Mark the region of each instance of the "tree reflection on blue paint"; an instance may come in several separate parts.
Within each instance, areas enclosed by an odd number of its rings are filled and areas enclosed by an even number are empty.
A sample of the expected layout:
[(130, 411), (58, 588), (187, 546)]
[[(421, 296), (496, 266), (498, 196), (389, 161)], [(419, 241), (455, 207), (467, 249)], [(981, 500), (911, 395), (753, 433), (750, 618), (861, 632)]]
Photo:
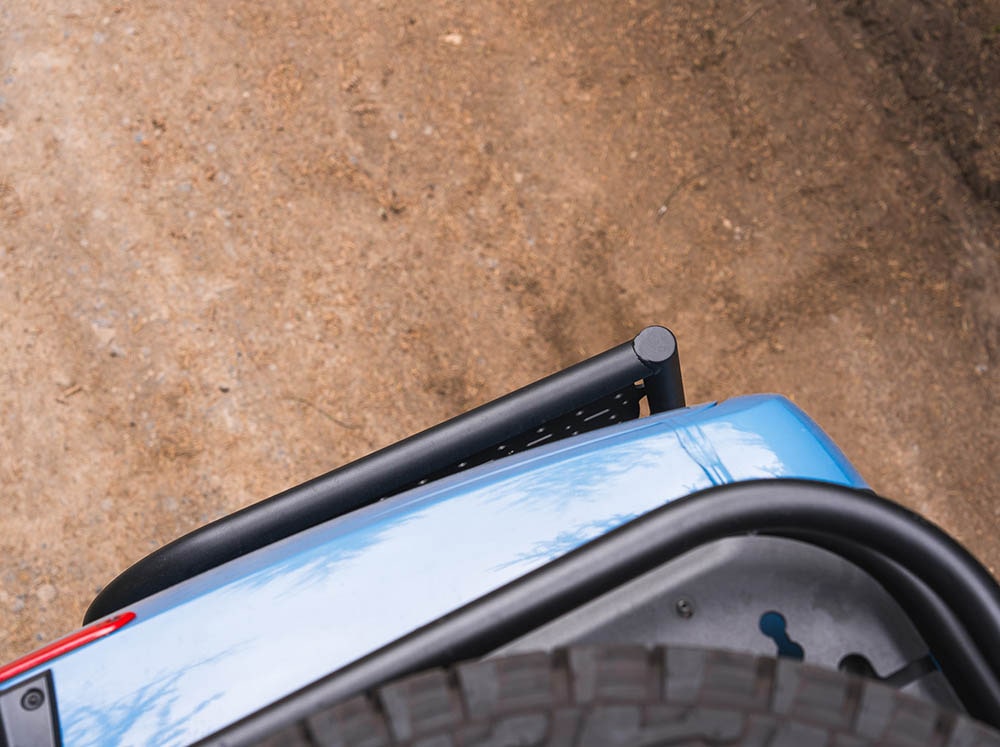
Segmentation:
[[(65, 743), (77, 747), (87, 747), (111, 744), (144, 744), (168, 747), (188, 742), (190, 737), (187, 725), (224, 695), (223, 690), (200, 700), (185, 712), (180, 711), (180, 703), (191, 698), (183, 698), (178, 686), (182, 679), (201, 665), (196, 664), (187, 669), (165, 672), (117, 701), (97, 707), (80, 705), (63, 713), (61, 725)], [(202, 666), (227, 657), (233, 652), (227, 651), (204, 661)], [(141, 736), (132, 732), (139, 729)]]

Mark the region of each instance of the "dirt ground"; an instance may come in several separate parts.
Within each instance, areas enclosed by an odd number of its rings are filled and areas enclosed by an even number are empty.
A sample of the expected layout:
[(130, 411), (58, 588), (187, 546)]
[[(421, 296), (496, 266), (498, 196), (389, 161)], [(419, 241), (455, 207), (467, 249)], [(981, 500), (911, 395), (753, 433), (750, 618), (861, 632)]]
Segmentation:
[(878, 490), (922, 512), (965, 541), (994, 572), (1000, 569), (998, 451), (1000, 374), (1000, 5), (889, 0), (566, 3), (419, 1), (165, 2), (6, 0), (0, 7), (0, 571), (0, 660), (76, 627), (90, 598), (116, 573), (154, 548), (202, 524), (628, 338), (648, 322), (665, 323), (678, 333), (690, 402), (767, 390), (788, 394), (822, 424)]

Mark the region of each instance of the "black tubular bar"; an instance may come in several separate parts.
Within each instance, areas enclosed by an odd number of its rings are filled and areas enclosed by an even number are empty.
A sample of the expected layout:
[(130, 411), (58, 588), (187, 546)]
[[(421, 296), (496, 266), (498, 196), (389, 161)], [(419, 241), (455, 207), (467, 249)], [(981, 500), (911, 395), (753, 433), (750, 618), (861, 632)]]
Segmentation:
[(834, 553), (863, 569), (883, 587), (907, 613), (926, 642), (935, 661), (969, 714), (988, 714), (1000, 701), (1000, 678), (978, 654), (978, 650), (959, 619), (932, 589), (902, 565), (869, 548), (846, 539), (815, 533), (786, 533), (782, 536), (810, 543)]
[(84, 618), (85, 625), (194, 576), (260, 548), (388, 496), (448, 466), (642, 380), (653, 414), (685, 405), (675, 335), (663, 326), (646, 327), (632, 340), (358, 460), (201, 527), (150, 554), (119, 575), (93, 600)]
[[(1000, 589), (987, 571), (963, 548), (939, 528), (905, 508), (870, 493), (829, 484), (801, 480), (779, 479), (736, 483), (711, 488), (667, 504), (413, 632), (198, 743), (217, 747), (250, 744), (351, 696), (412, 672), (483, 656), (547, 622), (692, 549), (718, 539), (761, 532), (807, 538), (811, 534), (840, 538), (869, 549), (905, 568), (941, 600), (967, 634), (955, 644), (965, 648), (965, 659), (979, 660), (994, 682), (1000, 674)], [(984, 698), (984, 703), (965, 704), (972, 716), (1000, 728), (1000, 700)]]

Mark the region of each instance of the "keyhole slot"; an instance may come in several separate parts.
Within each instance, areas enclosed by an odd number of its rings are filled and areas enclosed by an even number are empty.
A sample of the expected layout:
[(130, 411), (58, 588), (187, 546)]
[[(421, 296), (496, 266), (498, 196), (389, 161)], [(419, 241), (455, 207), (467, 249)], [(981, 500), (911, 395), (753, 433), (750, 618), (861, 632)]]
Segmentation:
[(791, 639), (788, 633), (786, 620), (783, 615), (775, 611), (768, 611), (761, 616), (759, 622), (759, 628), (762, 633), (773, 640), (777, 647), (777, 656), (800, 660), (804, 659), (804, 651), (801, 645)]

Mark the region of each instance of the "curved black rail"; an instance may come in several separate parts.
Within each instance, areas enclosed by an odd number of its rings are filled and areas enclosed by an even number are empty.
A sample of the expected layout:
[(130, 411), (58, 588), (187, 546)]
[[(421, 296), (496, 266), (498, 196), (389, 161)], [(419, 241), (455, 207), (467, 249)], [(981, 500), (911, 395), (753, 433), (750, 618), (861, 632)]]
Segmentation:
[(980, 653), (960, 619), (934, 591), (904, 566), (865, 546), (842, 538), (815, 533), (785, 533), (784, 536), (810, 543), (828, 550), (861, 567), (887, 590), (906, 612), (932, 651), (935, 660), (969, 714), (989, 714), (1000, 701), (1000, 679)]
[[(391, 495), (443, 471), (454, 471), (482, 461), (482, 452), (500, 448), (509, 453), (504, 444), (622, 390), (646, 395), (652, 413), (685, 405), (675, 336), (664, 327), (650, 326), (628, 342), (404, 440), (200, 528), (176, 540), (135, 563), (106, 586), (88, 608), (84, 622), (89, 623), (187, 579), (267, 545)], [(642, 392), (633, 391), (638, 380), (643, 380)], [(579, 432), (589, 428), (580, 424)]]
[[(199, 743), (219, 746), (251, 743), (343, 699), (406, 674), (484, 655), (549, 621), (695, 547), (726, 537), (757, 533), (787, 535), (808, 541), (817, 535), (838, 540), (825, 545), (835, 553), (843, 549), (843, 543), (864, 548), (902, 568), (933, 593), (949, 612), (945, 624), (926, 625), (934, 607), (910, 604), (905, 593), (896, 597), (923, 635), (955, 635), (948, 643), (950, 673), (961, 678), (975, 665), (971, 677), (987, 687), (975, 702), (964, 702), (971, 715), (1000, 729), (1000, 589), (990, 575), (963, 547), (936, 526), (903, 507), (870, 493), (824, 483), (783, 479), (737, 483), (708, 489), (670, 503), (427, 625)], [(851, 559), (864, 569), (866, 553), (854, 553)], [(930, 636), (932, 652), (940, 648)]]

